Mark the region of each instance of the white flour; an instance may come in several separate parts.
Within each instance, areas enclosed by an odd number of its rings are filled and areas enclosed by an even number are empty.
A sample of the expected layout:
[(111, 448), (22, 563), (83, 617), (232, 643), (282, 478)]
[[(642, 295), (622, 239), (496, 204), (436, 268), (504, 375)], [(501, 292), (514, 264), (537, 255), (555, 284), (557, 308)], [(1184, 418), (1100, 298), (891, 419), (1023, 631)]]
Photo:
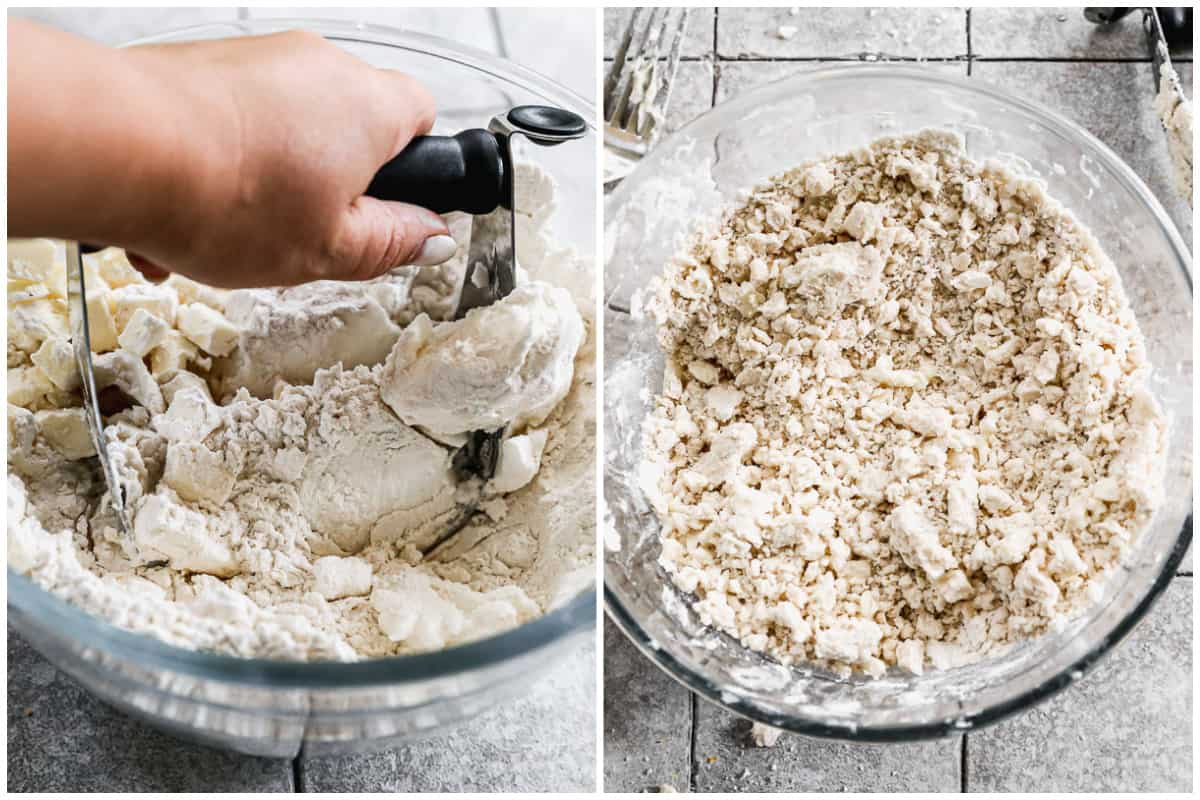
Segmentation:
[[(526, 190), (517, 238), (524, 285), (504, 306), (472, 312), (495, 320), (508, 308), (540, 310), (523, 331), (481, 330), (471, 319), (447, 324), (464, 259), (430, 270), (401, 269), (378, 281), (353, 285), (324, 282), (294, 289), (221, 292), (175, 277), (159, 288), (145, 283), (116, 250), (89, 259), (93, 332), (112, 326), (111, 345), (129, 344), (97, 356), (98, 380), (119, 389), (130, 408), (108, 418), (111, 450), (133, 511), (134, 533), (127, 539), (112, 525), (75, 389), (66, 336), (62, 258), (48, 242), (10, 243), (8, 564), (58, 595), (116, 624), (188, 648), (284, 659), (352, 659), (437, 649), (516, 627), (573, 596), (593, 578), (593, 320), (588, 260), (548, 239), (552, 185), (539, 171), (523, 167), (517, 176)], [(382, 363), (413, 324), (430, 336), (456, 329), (460, 345), (480, 345), (469, 337), (489, 333), (509, 346), (479, 349), (478, 373), (465, 370), (451, 381), (459, 398), (485, 405), (506, 394), (495, 385), (517, 374), (539, 390), (509, 398), (497, 422), (509, 425), (498, 474), (486, 488), (482, 510), (451, 545), (421, 559), (464, 497), (449, 467), (453, 448), (400, 421), (394, 408), (405, 403), (404, 379)], [(463, 219), (451, 224), (460, 243), (468, 239)], [(412, 369), (429, 372), (420, 355), (410, 353)]]
[(1165, 419), (1148, 389), (1144, 344), (1115, 268), (1092, 237), (1034, 181), (1020, 179), (997, 164), (973, 164), (952, 135), (926, 131), (808, 164), (766, 182), (691, 242), (658, 279), (650, 304), (668, 362), (663, 391), (645, 425), (642, 485), (661, 519), (662, 564), (682, 591), (694, 595), (701, 620), (788, 664), (802, 661), (878, 675), (894, 664), (914, 673), (964, 664), (1051, 629), (1093, 603), (1161, 502)]

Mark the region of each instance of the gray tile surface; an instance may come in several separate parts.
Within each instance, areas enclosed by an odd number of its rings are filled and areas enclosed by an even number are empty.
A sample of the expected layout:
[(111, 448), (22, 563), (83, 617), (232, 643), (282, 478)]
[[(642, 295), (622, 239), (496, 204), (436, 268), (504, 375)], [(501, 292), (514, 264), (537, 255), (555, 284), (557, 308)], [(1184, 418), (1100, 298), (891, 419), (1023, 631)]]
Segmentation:
[[(787, 61), (755, 62), (723, 61), (717, 65), (719, 71), (716, 94), (718, 103), (731, 99), (752, 88), (802, 72), (828, 66), (827, 62), (820, 63)], [(929, 61), (920, 66), (925, 69), (943, 71), (949, 74), (966, 77), (967, 65), (965, 61)]]
[(1111, 25), (1097, 26), (1084, 19), (1082, 7), (1004, 8), (972, 8), (971, 20), (972, 54), (984, 58), (1070, 58), (1074, 59), (1147, 58), (1146, 42), (1141, 27), (1141, 14), (1136, 12)]
[(956, 792), (960, 790), (960, 738), (890, 745), (844, 743), (784, 734), (772, 748), (758, 748), (750, 741), (750, 722), (703, 700), (697, 704), (694, 787), (697, 792), (733, 791), (743, 792)]
[[(1166, 142), (1152, 104), (1154, 92), (1151, 63), (1021, 62), (975, 62), (971, 76), (1001, 87), (1020, 87), (1024, 96), (1047, 105), (1077, 122), (1114, 150), (1148, 185), (1174, 220), (1185, 241), (1190, 243), (1192, 235), (1191, 210), (1186, 201), (1175, 193)], [(1192, 90), (1192, 64), (1179, 64), (1181, 77), (1189, 96)]]
[[(773, 749), (757, 749), (749, 742), (749, 723), (702, 700), (687, 706), (683, 691), (611, 629), (606, 632), (605, 790), (634, 791), (664, 783), (700, 791), (955, 791), (1191, 790), (1191, 577), (1176, 578), (1147, 621), (1082, 683), (1024, 715), (959, 739), (915, 745), (861, 746), (784, 735)], [(1153, 92), (1149, 63), (1031, 63), (1028, 58), (1144, 58), (1138, 25), (1132, 19), (1105, 31), (1093, 31), (1078, 9), (974, 9), (971, 13), (971, 74), (1059, 109), (1112, 147), (1149, 184), (1190, 244), (1192, 214), (1186, 202), (1173, 194), (1166, 149), (1151, 104)], [(930, 68), (967, 73), (966, 11), (926, 10), (914, 16), (909, 9), (871, 14), (866, 9), (829, 9), (797, 15), (811, 25), (792, 22), (787, 8), (718, 10), (716, 52), (693, 52), (715, 60), (714, 91), (718, 103), (758, 85), (816, 66), (812, 61), (878, 51), (911, 58), (959, 58), (958, 62), (930, 64)], [(704, 110), (704, 97), (684, 100), (685, 93), (705, 91), (702, 79), (678, 84), (674, 101)], [(788, 41), (774, 36), (780, 24), (795, 24), (801, 29)], [(1187, 92), (1191, 95), (1192, 65), (1177, 61)], [(693, 717), (687, 753), (681, 721)], [(1191, 572), (1190, 552), (1179, 571)], [(966, 773), (961, 768), (964, 751), (968, 758)]]
[[(711, 55), (712, 51), (715, 9), (707, 7), (693, 7), (690, 12), (681, 55), (685, 58), (691, 58)], [(628, 7), (605, 9), (603, 13), (603, 57), (608, 58), (614, 57), (625, 30), (633, 14), (633, 9)]]
[(592, 792), (596, 784), (596, 689), (595, 672), (596, 646), (594, 637), (586, 641), (520, 700), (489, 712), (448, 734), (381, 753), (304, 759), (300, 768), (302, 790), (312, 792)]
[(971, 791), (1114, 792), (1190, 792), (1192, 788), (1192, 744), (1193, 590), (1191, 578), (1176, 578), (1133, 634), (1080, 683), (1021, 716), (968, 736), (968, 771)]
[[(892, 7), (888, 8), (802, 8), (797, 15), (791, 15), (789, 8), (754, 8), (720, 9), (717, 22), (717, 53), (724, 58), (762, 57), (794, 58), (845, 57), (865, 52), (884, 53), (892, 56), (932, 58), (966, 56), (966, 15), (963, 9), (924, 9)], [(780, 26), (796, 27), (796, 31), (788, 39), (780, 35)]]
[[(587, 639), (523, 697), (474, 719), (449, 734), (376, 754), (306, 758), (299, 760), (253, 758), (199, 746), (159, 732), (98, 701), (44, 659), (16, 634), (8, 633), (8, 787), (10, 791), (69, 792), (295, 791), (320, 792), (592, 791), (596, 783), (596, 640)], [(300, 774), (299, 786), (293, 784), (294, 770)]]
[(605, 739), (604, 788), (606, 792), (638, 792), (653, 786), (670, 785), (682, 792), (688, 790), (693, 701), (690, 691), (653, 666), (607, 617), (604, 624), (604, 733)]
[(7, 642), (8, 673), (7, 700), (8, 713), (7, 786), (9, 792), (232, 792), (293, 792), (290, 761), (242, 756), (187, 743), (150, 728), (99, 701), (40, 656), (29, 644), (10, 630)]

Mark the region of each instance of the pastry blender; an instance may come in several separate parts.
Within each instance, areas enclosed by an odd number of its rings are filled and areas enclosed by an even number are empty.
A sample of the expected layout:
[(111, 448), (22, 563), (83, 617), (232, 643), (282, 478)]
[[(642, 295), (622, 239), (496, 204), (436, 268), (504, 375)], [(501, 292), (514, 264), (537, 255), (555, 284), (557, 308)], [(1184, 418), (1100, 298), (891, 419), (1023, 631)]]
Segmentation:
[[(403, 151), (379, 170), (365, 193), (380, 199), (412, 203), (440, 213), (460, 211), (474, 215), (463, 285), (453, 319), (461, 319), (473, 308), (489, 305), (509, 294), (515, 287), (513, 136), (522, 136), (535, 145), (550, 146), (584, 136), (587, 124), (575, 113), (547, 106), (519, 106), (493, 118), (487, 129), (470, 129), (451, 136), (418, 136)], [(127, 502), (107, 448), (88, 333), (86, 290), (81, 254), (97, 249), (80, 243), (67, 242), (68, 300), (73, 347), (81, 378), (86, 417), (117, 520), (124, 533), (132, 531)], [(456, 516), (425, 550), (428, 555), (464, 527), (477, 509), (484, 484), (496, 474), (504, 427), (496, 430), (473, 431), (451, 459), (458, 479), (475, 487), (474, 499), (463, 503)]]

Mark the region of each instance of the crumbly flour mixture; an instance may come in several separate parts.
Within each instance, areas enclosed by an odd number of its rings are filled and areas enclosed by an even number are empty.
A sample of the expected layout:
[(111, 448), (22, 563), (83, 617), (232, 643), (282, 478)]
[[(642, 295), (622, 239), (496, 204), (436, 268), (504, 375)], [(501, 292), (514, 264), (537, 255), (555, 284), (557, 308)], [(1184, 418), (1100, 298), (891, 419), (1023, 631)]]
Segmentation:
[[(594, 543), (594, 330), (588, 257), (554, 244), (547, 232), (553, 188), (546, 175), (524, 166), (518, 176), (528, 202), (518, 217), (519, 289), (499, 303), (450, 322), (463, 272), (463, 257), (435, 269), (405, 268), (366, 284), (319, 283), (283, 290), (218, 291), (174, 276), (161, 285), (148, 284), (117, 249), (87, 258), (91, 333), (111, 449), (132, 510), (134, 530), (127, 538), (116, 529), (84, 419), (68, 332), (62, 250), (48, 240), (9, 242), (8, 391), (8, 563), (42, 586), (113, 623), (184, 647), (257, 657), (346, 660), (443, 648), (518, 626), (573, 596), (591, 580)], [(423, 557), (469, 492), (452, 477), (451, 454), (472, 429), (508, 426), (498, 472), (485, 488), (481, 511), (452, 543)], [(460, 243), (468, 241), (469, 217), (451, 221)]]
[(1160, 89), (1154, 100), (1154, 107), (1166, 134), (1168, 148), (1175, 174), (1176, 188), (1188, 201), (1189, 205), (1193, 205), (1193, 123), (1192, 104), (1183, 93), (1178, 75), (1165, 59), (1160, 68)]
[(1052, 628), (1093, 602), (1161, 501), (1165, 419), (1145, 382), (1151, 367), (1116, 270), (1090, 234), (1035, 181), (1019, 178), (996, 163), (973, 164), (954, 135), (928, 130), (799, 167), (756, 188), (669, 265), (648, 299), (668, 361), (663, 390), (645, 427), (644, 487), (661, 520), (662, 563), (680, 589), (693, 595), (701, 620), (786, 663), (813, 662), (842, 673), (860, 671), (878, 676), (893, 664), (914, 673), (969, 663)]

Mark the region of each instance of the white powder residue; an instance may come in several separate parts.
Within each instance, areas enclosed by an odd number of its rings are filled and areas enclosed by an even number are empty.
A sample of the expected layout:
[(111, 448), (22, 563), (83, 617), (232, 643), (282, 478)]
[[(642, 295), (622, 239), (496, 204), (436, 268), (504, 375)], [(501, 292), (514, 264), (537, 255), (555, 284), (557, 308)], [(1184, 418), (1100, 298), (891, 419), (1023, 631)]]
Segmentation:
[[(87, 258), (89, 292), (101, 321), (112, 319), (112, 349), (97, 356), (97, 378), (128, 408), (107, 418), (110, 450), (132, 508), (133, 532), (122, 536), (111, 518), (69, 363), (63, 257), (50, 242), (10, 242), (8, 564), (49, 590), (117, 625), (188, 648), (283, 659), (353, 659), (443, 648), (515, 627), (570, 599), (591, 581), (594, 552), (594, 329), (588, 260), (548, 236), (554, 184), (537, 169), (522, 165), (517, 176), (528, 198), (518, 215), (518, 255), (526, 283), (499, 306), (473, 312), (489, 325), (443, 322), (453, 310), (463, 259), (429, 270), (402, 269), (363, 285), (323, 282), (285, 290), (215, 291), (175, 276), (160, 286), (148, 285), (115, 249)], [(482, 508), (453, 542), (422, 558), (473, 490), (458, 485), (451, 469), (452, 447), (401, 421), (392, 407), (410, 405), (407, 389), (428, 400), (435, 387), (510, 426), (496, 477), (485, 487)], [(404, 375), (382, 363), (420, 330), (425, 338), (475, 352), (475, 362), (444, 361), (455, 373), (420, 372), (423, 358), (411, 359)], [(460, 242), (470, 234), (460, 218), (450, 223)], [(480, 427), (473, 416), (456, 426), (460, 432)]]
[(914, 673), (966, 664), (1054, 628), (1093, 604), (1161, 503), (1166, 421), (1150, 391), (1144, 342), (1113, 265), (1090, 234), (1035, 181), (1019, 178), (1000, 165), (968, 161), (956, 136), (934, 131), (896, 138), (800, 167), (760, 185), (670, 262), (648, 303), (668, 362), (662, 392), (644, 426), (644, 486), (661, 522), (661, 563), (680, 590), (694, 597), (699, 619), (782, 661), (880, 675), (893, 664)]

